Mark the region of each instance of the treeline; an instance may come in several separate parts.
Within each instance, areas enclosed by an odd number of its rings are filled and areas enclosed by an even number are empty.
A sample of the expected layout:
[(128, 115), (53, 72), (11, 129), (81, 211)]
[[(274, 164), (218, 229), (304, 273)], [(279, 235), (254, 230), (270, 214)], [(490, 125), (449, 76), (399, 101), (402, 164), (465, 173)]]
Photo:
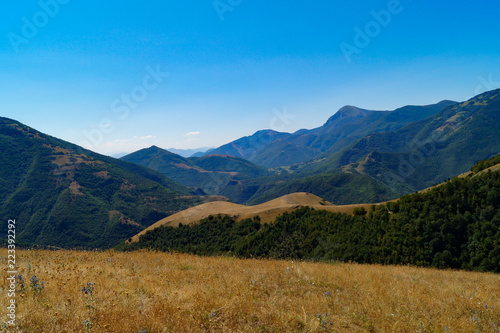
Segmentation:
[(471, 171), (476, 173), (478, 172), (486, 169), (500, 163), (500, 155), (498, 155), (492, 158), (483, 160), (478, 162), (472, 167)]
[(305, 207), (278, 217), (273, 224), (261, 224), (258, 218), (237, 222), (226, 216), (211, 216), (194, 226), (168, 227), (157, 228), (142, 236), (138, 242), (119, 246), (120, 249), (129, 250), (148, 248), (164, 251), (174, 251), (204, 255), (233, 255), (239, 257), (293, 259), (331, 261), (352, 261), (360, 263), (395, 264), (409, 264), (421, 266), (500, 272), (500, 172), (487, 172), (480, 175), (472, 175), (465, 178), (455, 178), (427, 192), (408, 195), (395, 202), (374, 206), (367, 212), (359, 211), (353, 216), (317, 210)]

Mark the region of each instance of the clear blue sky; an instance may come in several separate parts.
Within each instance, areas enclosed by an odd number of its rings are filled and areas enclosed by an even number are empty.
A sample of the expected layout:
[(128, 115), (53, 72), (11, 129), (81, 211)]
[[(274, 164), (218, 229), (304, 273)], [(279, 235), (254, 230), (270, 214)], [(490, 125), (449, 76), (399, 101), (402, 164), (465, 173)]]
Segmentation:
[[(288, 132), (320, 126), (342, 106), (348, 104), (370, 109), (386, 110), (409, 104), (430, 104), (444, 99), (465, 100), (482, 91), (500, 87), (500, 4), (495, 1), (425, 1), (421, 0), (381, 1), (266, 1), (234, 0), (130, 1), (58, 0), (41, 0), (4, 3), (0, 15), (0, 91), (1, 115), (18, 120), (41, 131), (78, 144), (85, 144), (96, 151), (107, 154), (132, 151), (155, 144), (162, 147), (189, 148), (220, 145), (263, 128), (272, 128)], [(355, 52), (346, 57), (346, 49)], [(360, 30), (368, 36), (357, 36)], [(372, 12), (378, 13), (378, 23)]]

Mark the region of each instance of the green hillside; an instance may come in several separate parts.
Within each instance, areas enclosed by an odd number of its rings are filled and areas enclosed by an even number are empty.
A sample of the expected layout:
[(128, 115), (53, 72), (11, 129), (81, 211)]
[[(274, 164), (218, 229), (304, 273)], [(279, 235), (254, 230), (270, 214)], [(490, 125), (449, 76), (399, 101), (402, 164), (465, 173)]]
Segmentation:
[(244, 195), (242, 187), (245, 180), (268, 176), (270, 173), (264, 168), (256, 165), (244, 159), (226, 155), (209, 155), (201, 157), (197, 157), (185, 158), (175, 154), (171, 153), (166, 150), (154, 146), (149, 148), (143, 149), (123, 157), (122, 160), (126, 161), (147, 167), (168, 177), (183, 185), (201, 189), (204, 193), (214, 195), (223, 195), (236, 202), (240, 202), (249, 195)]
[(199, 167), (207, 171), (218, 172), (226, 172), (233, 173), (232, 177), (235, 179), (255, 178), (269, 175), (268, 169), (256, 165), (242, 158), (239, 158), (227, 155), (221, 155), (211, 154), (200, 157), (192, 157), (188, 159)]
[[(321, 153), (325, 152), (332, 154), (340, 150), (359, 139), (373, 133), (385, 132), (398, 130), (411, 123), (425, 119), (436, 114), (445, 108), (457, 103), (452, 101), (443, 101), (438, 103), (426, 106), (407, 106), (399, 108), (393, 111), (373, 111), (367, 114), (366, 116), (346, 125), (332, 129), (327, 126), (320, 130), (317, 141), (322, 141), (330, 143), (328, 144), (321, 143)], [(312, 143), (313, 146), (318, 143)]]
[(273, 168), (291, 165), (310, 160), (316, 156), (315, 152), (309, 148), (284, 140), (279, 139), (266, 145), (265, 148), (255, 153), (251, 159), (256, 164), (265, 166), (269, 168)]
[[(122, 157), (121, 160), (125, 161), (146, 167), (152, 170), (156, 171), (185, 186), (204, 188), (204, 184), (211, 182), (210, 181), (218, 175), (212, 175), (197, 166), (191, 160), (169, 152), (156, 146), (152, 146)], [(220, 177), (224, 182), (226, 177)]]
[(413, 191), (422, 189), (466, 171), (479, 160), (490, 157), (500, 152), (500, 133), (497, 128), (500, 121), (500, 90), (496, 90), (475, 97), (467, 102), (455, 104), (424, 120), (411, 123), (396, 131), (373, 133), (362, 138), (336, 153), (327, 152), (317, 161), (304, 166), (301, 170), (304, 174), (330, 172), (340, 168), (367, 175), (392, 187), (400, 190), (400, 194), (406, 193), (405, 188)]
[(478, 173), (462, 178), (455, 178), (426, 192), (407, 195), (394, 202), (373, 206), (368, 212), (363, 209), (355, 210), (354, 216), (323, 211), (304, 207), (278, 217), (274, 223), (261, 225), (259, 217), (238, 222), (227, 216), (211, 216), (200, 223), (177, 228), (169, 227), (159, 227), (140, 237), (139, 241), (126, 246), (122, 244), (119, 249), (132, 250), (142, 248), (150, 248), (165, 251), (177, 251), (202, 255), (230, 255), (250, 258), (277, 258), (334, 261), (354, 261), (359, 263), (402, 264), (485, 271), (500, 272), (500, 171)]
[(311, 193), (323, 198), (328, 201), (339, 205), (357, 203), (366, 203), (381, 202), (389, 200), (396, 196), (393, 190), (387, 186), (367, 176), (350, 173), (344, 173), (340, 172), (338, 173), (317, 175), (284, 181), (280, 180), (263, 184), (247, 202), (247, 204), (253, 205), (262, 203), (287, 194), (297, 192), (306, 192)]
[(158, 173), (143, 167), (97, 154), (72, 144), (43, 134), (18, 122), (0, 117), (0, 203), (0, 215), (8, 219), (16, 219), (16, 241), (20, 244), (48, 245), (62, 247), (110, 247), (127, 238), (162, 218), (198, 203), (201, 199), (191, 196), (189, 190)]

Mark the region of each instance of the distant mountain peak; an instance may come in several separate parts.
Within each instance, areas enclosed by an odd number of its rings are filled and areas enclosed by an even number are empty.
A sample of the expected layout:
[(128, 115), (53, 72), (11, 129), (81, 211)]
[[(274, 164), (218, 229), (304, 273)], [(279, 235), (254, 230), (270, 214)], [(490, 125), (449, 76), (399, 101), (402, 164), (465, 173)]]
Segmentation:
[(179, 156), (165, 149), (159, 147), (155, 145), (153, 145), (148, 148), (144, 148), (132, 153), (124, 155), (125, 156), (120, 157), (120, 159), (128, 161), (132, 156), (136, 156), (138, 153), (142, 155), (146, 154), (147, 155), (152, 155), (173, 156)]
[(353, 120), (364, 117), (373, 111), (362, 109), (354, 106), (348, 105), (346, 105), (338, 110), (335, 114), (328, 119), (324, 126), (327, 126), (333, 123), (337, 123), (343, 121), (341, 120), (348, 119)]
[[(168, 154), (172, 154), (166, 150), (159, 147), (155, 145), (153, 145), (148, 148), (144, 148), (139, 150), (139, 151), (146, 152), (160, 152)], [(131, 155), (130, 153), (129, 155)]]
[(271, 129), (263, 129), (265, 130), (260, 130), (254, 133), (252, 136), (267, 135), (272, 136), (280, 134), (283, 134), (283, 132), (279, 132)]
[(364, 111), (366, 112), (368, 110), (363, 110), (355, 106), (349, 105), (347, 105), (338, 110), (338, 112), (339, 114), (355, 116), (358, 115)]
[(438, 105), (447, 104), (454, 104), (458, 103), (456, 101), (448, 100), (443, 100), (437, 103)]
[(155, 145), (152, 146), (143, 150), (148, 151), (152, 151), (162, 153), (169, 155), (178, 155), (174, 153), (169, 151), (169, 150), (159, 147)]
[(179, 149), (171, 147), (172, 148), (167, 148), (166, 150), (170, 152), (181, 156), (186, 158), (191, 157), (197, 157), (202, 156), (208, 152), (209, 151), (215, 148), (216, 147), (203, 147), (188, 149)]

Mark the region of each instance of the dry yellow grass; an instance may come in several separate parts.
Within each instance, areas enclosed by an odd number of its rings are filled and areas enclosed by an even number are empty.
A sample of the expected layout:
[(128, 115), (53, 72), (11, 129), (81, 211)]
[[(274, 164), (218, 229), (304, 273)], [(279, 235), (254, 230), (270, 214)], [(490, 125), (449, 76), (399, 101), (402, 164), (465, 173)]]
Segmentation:
[[(17, 250), (17, 270), (27, 278), (36, 274), (46, 284), (38, 296), (29, 290), (22, 295), (17, 295), (18, 332), (85, 332), (83, 322), (88, 318), (92, 324), (91, 332), (193, 332), (445, 332), (494, 332), (500, 330), (500, 275), (407, 267), (314, 263), (265, 260), (239, 260), (231, 258), (208, 257), (150, 252), (120, 253), (113, 252), (35, 251)], [(94, 300), (80, 290), (87, 282), (95, 283)], [(4, 273), (1, 302), (7, 304), (7, 281)], [(0, 326), (6, 316), (6, 306), (2, 306)], [(6, 250), (1, 250), (2, 259), (6, 263)]]
[(367, 211), (372, 204), (335, 205), (313, 194), (301, 192), (286, 195), (255, 206), (248, 206), (219, 201), (205, 203), (182, 211), (167, 217), (157, 222), (131, 238), (133, 242), (138, 241), (140, 236), (147, 232), (160, 226), (170, 226), (177, 227), (181, 222), (185, 225), (198, 223), (203, 219), (211, 215), (215, 215), (220, 214), (234, 217), (238, 221), (259, 216), (262, 222), (270, 223), (274, 221), (276, 217), (286, 212), (290, 212), (302, 206), (308, 206), (317, 209), (327, 210), (334, 212), (352, 214), (353, 210), (358, 207), (364, 207)]

